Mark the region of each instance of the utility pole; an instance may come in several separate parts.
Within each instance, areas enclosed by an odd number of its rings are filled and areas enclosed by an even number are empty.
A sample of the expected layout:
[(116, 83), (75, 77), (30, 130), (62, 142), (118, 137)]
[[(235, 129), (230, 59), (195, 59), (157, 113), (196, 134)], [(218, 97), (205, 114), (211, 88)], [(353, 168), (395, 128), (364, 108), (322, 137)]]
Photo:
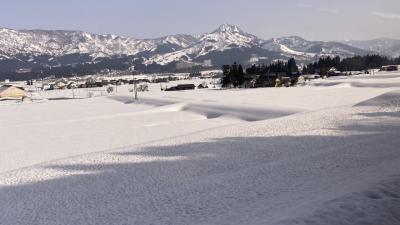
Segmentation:
[(137, 89), (137, 84), (135, 81), (134, 85), (135, 99), (136, 100), (138, 100)]

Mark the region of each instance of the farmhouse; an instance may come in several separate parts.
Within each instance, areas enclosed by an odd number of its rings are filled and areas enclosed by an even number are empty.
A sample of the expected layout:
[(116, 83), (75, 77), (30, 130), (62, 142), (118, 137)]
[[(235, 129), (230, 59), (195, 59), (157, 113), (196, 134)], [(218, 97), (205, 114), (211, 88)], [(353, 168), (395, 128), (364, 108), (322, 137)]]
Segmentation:
[(0, 88), (0, 100), (15, 99), (21, 99), (25, 97), (26, 97), (26, 91), (22, 88), (16, 87), (9, 85), (5, 85), (1, 87)]
[(330, 76), (339, 76), (343, 74), (334, 67), (332, 67), (327, 71), (327, 75)]
[(266, 75), (262, 75), (257, 78), (255, 83), (254, 86), (254, 87), (258, 88), (259, 87), (271, 87), (275, 86), (275, 81), (278, 77), (277, 75), (273, 74), (264, 74)]

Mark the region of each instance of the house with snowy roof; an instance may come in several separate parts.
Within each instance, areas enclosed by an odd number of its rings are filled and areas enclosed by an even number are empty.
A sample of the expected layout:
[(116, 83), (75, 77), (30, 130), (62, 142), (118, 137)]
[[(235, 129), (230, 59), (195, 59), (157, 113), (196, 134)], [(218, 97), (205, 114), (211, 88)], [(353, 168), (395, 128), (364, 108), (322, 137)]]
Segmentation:
[(5, 85), (1, 87), (0, 88), (0, 100), (9, 100), (22, 99), (27, 96), (26, 92), (23, 88), (17, 87), (10, 85)]

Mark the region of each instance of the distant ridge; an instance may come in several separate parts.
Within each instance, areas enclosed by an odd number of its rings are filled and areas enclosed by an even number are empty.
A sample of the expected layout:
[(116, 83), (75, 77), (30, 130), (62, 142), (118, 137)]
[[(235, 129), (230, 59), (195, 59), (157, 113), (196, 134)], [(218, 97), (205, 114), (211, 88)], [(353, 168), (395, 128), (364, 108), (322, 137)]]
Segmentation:
[(52, 30), (16, 30), (4, 28), (0, 29), (0, 71), (13, 71), (19, 68), (52, 67), (85, 63), (94, 63), (104, 59), (108, 59), (128, 57), (127, 62), (137, 68), (152, 68), (156, 66), (167, 66), (179, 68), (184, 68), (196, 66), (215, 67), (235, 61), (245, 64), (268, 63), (277, 60), (286, 60), (292, 57), (300, 62), (307, 63), (324, 56), (336, 56), (347, 57), (377, 53), (390, 56), (400, 56), (400, 40), (382, 39), (367, 41), (351, 41), (335, 42), (309, 41), (297, 36), (282, 37), (265, 40), (246, 32), (237, 25), (223, 24), (212, 32), (197, 36), (180, 34), (151, 39), (136, 39), (114, 35), (101, 35), (80, 31)]

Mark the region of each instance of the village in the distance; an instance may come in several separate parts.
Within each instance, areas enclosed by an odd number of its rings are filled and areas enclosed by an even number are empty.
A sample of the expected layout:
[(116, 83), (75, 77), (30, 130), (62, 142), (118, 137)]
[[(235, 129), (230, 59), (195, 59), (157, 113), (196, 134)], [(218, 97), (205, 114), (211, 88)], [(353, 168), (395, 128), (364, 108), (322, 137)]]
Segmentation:
[[(7, 79), (0, 83), (1, 87), (0, 97), (0, 101), (9, 102), (29, 102), (41, 100), (61, 100), (112, 95), (118, 92), (118, 86), (122, 86), (119, 89), (135, 93), (137, 99), (137, 92), (141, 92), (150, 91), (149, 84), (152, 89), (156, 88), (162, 91), (178, 91), (200, 89), (253, 88), (289, 87), (309, 85), (313, 80), (320, 79), (327, 79), (330, 77), (346, 77), (361, 75), (367, 75), (387, 71), (399, 71), (400, 65), (378, 65), (373, 68), (367, 68), (357, 71), (340, 71), (334, 66), (321, 68), (324, 73), (316, 72), (313, 74), (307, 73), (307, 68), (298, 68), (293, 58), (295, 65), (295, 69), (289, 70), (290, 65), (284, 65), (282, 69), (273, 72), (267, 71), (264, 67), (264, 73), (255, 65), (247, 69), (246, 75), (243, 70), (238, 74), (230, 74), (236, 65), (226, 65), (220, 70), (207, 70), (199, 72), (183, 73), (135, 74), (135, 72), (123, 71), (106, 74), (79, 76), (63, 78), (58, 78), (51, 76), (36, 80), (18, 81), (11, 81)], [(277, 61), (279, 63), (269, 65), (272, 67), (284, 62)], [(234, 80), (240, 80), (237, 85)], [(125, 75), (133, 72), (134, 75)], [(257, 68), (259, 71), (252, 71)]]

